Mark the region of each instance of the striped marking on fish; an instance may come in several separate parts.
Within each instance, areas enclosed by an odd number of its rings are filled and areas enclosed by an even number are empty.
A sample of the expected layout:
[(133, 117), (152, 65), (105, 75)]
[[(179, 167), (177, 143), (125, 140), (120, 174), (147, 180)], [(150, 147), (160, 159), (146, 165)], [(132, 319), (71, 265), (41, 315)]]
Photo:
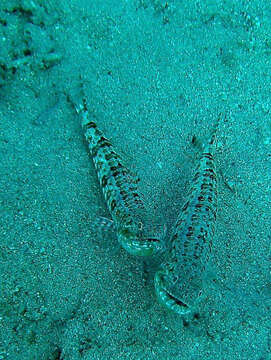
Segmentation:
[(96, 123), (89, 113), (87, 107), (86, 100), (83, 96), (81, 102), (75, 105), (77, 112), (81, 117), (82, 121), (82, 126), (89, 149), (96, 171), (97, 175), (107, 206), (112, 218), (117, 235), (118, 240), (122, 247), (129, 253), (133, 255), (144, 256), (151, 256), (163, 250), (163, 240), (164, 234), (161, 226), (152, 225), (146, 221), (144, 204), (138, 191), (137, 183), (138, 181), (128, 168), (123, 165), (121, 157), (116, 153), (111, 143), (98, 128)]
[(215, 145), (215, 130), (208, 144), (205, 145), (192, 181), (192, 185), (189, 191), (187, 200), (181, 210), (174, 227), (170, 240), (169, 252), (167, 260), (155, 274), (155, 290), (159, 302), (169, 309), (181, 315), (186, 315), (196, 308), (200, 300), (202, 289), (202, 278), (211, 253), (213, 236), (214, 234), (217, 209), (217, 180), (215, 164), (213, 156)]

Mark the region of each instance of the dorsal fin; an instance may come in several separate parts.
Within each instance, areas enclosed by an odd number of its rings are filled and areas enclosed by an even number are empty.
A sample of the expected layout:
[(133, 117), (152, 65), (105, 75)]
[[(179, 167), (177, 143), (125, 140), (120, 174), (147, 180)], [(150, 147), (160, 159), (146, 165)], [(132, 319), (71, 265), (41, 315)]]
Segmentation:
[(193, 134), (192, 140), (192, 144), (196, 147), (202, 152), (203, 152), (206, 147), (210, 145), (214, 145), (216, 142), (216, 136), (219, 126), (222, 117), (222, 113), (219, 113), (219, 114), (213, 126), (212, 125), (211, 133), (209, 137), (206, 141), (203, 141), (194, 135)]

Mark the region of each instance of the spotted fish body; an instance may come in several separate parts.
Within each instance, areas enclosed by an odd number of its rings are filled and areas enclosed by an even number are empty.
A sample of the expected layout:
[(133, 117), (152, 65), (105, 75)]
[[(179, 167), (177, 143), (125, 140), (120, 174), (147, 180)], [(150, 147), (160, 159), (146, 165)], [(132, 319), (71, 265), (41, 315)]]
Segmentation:
[(188, 194), (188, 198), (181, 210), (174, 227), (170, 240), (169, 254), (167, 260), (156, 273), (155, 278), (155, 286), (156, 294), (160, 303), (179, 314), (185, 315), (196, 309), (199, 302), (202, 289), (202, 279), (211, 251), (216, 218), (217, 202), (217, 179), (213, 154), (215, 143), (215, 135), (213, 135), (209, 143), (204, 146), (202, 154), (192, 182), (192, 186)]
[(150, 256), (160, 252), (163, 247), (161, 234), (154, 231), (147, 222), (144, 205), (137, 188), (137, 180), (129, 170), (122, 163), (121, 157), (115, 152), (111, 143), (98, 128), (96, 123), (92, 117), (91, 119), (84, 98), (80, 105), (75, 107), (82, 119), (82, 125), (97, 174), (100, 185), (117, 233), (118, 240), (122, 247), (129, 253), (133, 255), (144, 256)]

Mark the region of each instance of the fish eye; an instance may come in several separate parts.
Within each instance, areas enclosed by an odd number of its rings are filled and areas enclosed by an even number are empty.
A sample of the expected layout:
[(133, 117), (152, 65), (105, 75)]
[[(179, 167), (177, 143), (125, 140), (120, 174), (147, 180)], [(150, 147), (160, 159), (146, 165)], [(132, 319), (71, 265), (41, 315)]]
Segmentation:
[(142, 231), (143, 229), (143, 224), (144, 223), (140, 222), (138, 224), (138, 230)]

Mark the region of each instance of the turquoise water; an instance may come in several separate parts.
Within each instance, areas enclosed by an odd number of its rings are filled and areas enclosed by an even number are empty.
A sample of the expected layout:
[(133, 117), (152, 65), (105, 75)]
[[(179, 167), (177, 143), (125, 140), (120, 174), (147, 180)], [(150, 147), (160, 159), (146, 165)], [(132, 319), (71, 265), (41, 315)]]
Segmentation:
[[(271, 213), (270, 208), (271, 138), (270, 110), (271, 5), (266, 1), (162, 1), (158, 0), (80, 1), (2, 0), (0, 6), (0, 135), (1, 142), (0, 185), (0, 267), (1, 279), (0, 302), (0, 359), (22, 360), (115, 359), (174, 359), (187, 360), (215, 359), (271, 360), (270, 316), (271, 296), (270, 265)], [(193, 137), (206, 140), (219, 113), (224, 115), (217, 134), (216, 164), (219, 176), (218, 213), (211, 260), (208, 268), (204, 303), (199, 317), (188, 323), (181, 317), (164, 309), (157, 301), (153, 285), (153, 275), (161, 259), (153, 259), (147, 263), (126, 253), (118, 244), (114, 235), (95, 229), (97, 218), (109, 216), (84, 139), (79, 119), (68, 98), (78, 87), (83, 80), (90, 111), (125, 162), (140, 178), (139, 189), (143, 193), (150, 216), (166, 225), (169, 232), (185, 199), (199, 155), (192, 143)]]

